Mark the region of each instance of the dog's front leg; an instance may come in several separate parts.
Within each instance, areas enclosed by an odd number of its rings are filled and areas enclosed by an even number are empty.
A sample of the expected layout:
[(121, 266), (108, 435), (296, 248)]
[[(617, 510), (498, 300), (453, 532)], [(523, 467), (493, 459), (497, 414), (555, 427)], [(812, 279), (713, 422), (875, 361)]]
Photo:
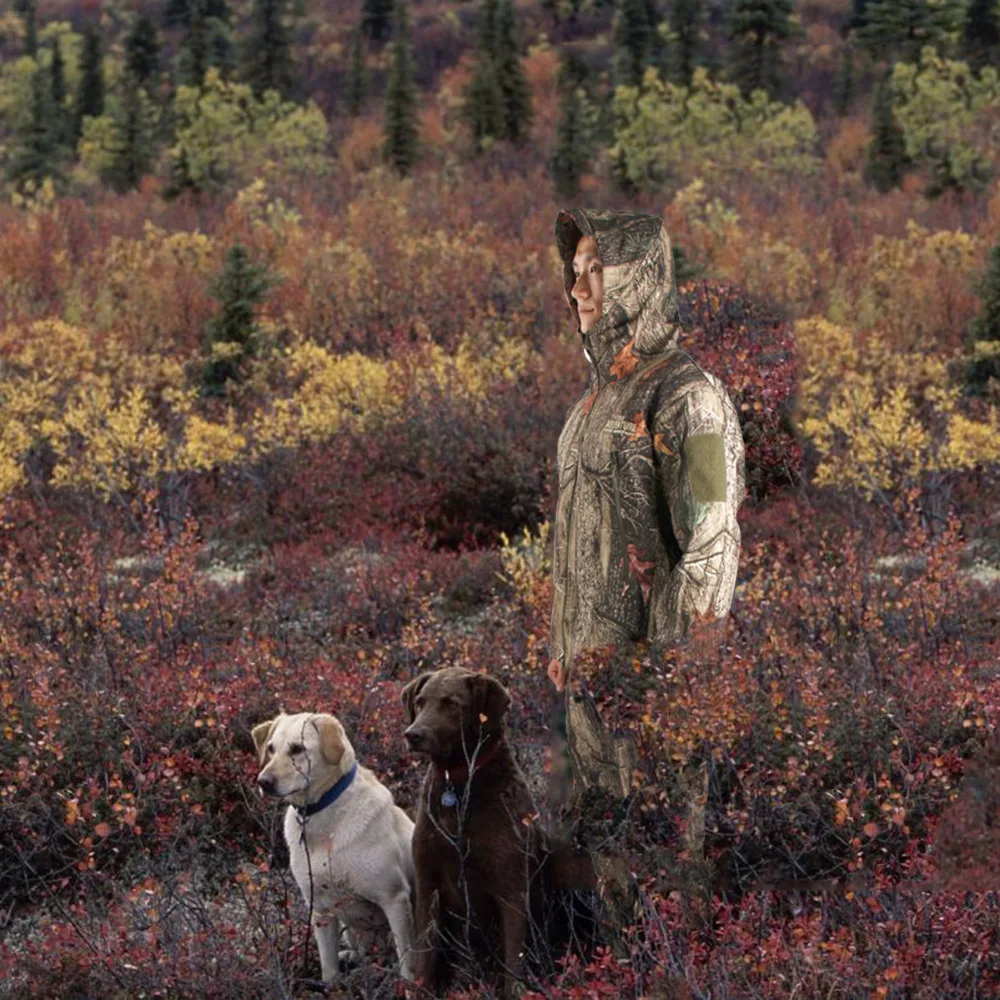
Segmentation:
[(403, 888), (383, 907), (390, 925), (400, 965), (400, 974), (404, 980), (413, 981), (415, 974), (414, 930), (413, 908), (409, 888)]
[(312, 918), (313, 931), (319, 953), (323, 982), (336, 982), (340, 972), (339, 959), (340, 921), (335, 913), (327, 912), (314, 912)]
[(429, 891), (427, 886), (420, 886), (420, 879), (418, 874), (416, 892), (413, 946), (411, 950), (411, 965), (414, 981), (418, 983), (426, 990), (433, 992), (435, 983), (440, 946), (438, 925), (440, 906), (439, 894), (437, 890)]
[(525, 990), (520, 977), (527, 930), (527, 911), (528, 901), (525, 896), (515, 896), (513, 900), (499, 899), (503, 940), (505, 979), (505, 1000), (517, 1000)]

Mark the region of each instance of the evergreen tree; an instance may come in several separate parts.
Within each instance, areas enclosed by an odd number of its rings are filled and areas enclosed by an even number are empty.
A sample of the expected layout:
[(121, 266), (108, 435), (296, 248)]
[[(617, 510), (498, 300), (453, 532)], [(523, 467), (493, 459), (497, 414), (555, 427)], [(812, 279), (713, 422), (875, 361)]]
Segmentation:
[(865, 180), (883, 194), (899, 185), (908, 164), (903, 134), (893, 112), (891, 87), (888, 79), (883, 79), (876, 88), (873, 110), (872, 135), (868, 150), (868, 157), (865, 169)]
[(407, 0), (395, 0), (393, 12), (393, 37), (390, 56), (390, 66), (386, 89), (386, 106), (383, 154), (400, 174), (407, 174), (417, 158), (417, 125), (416, 108), (417, 96), (414, 81), (409, 26), (409, 14)]
[(121, 103), (114, 109), (116, 147), (111, 166), (106, 179), (119, 194), (137, 187), (142, 177), (149, 173), (155, 156), (155, 140), (156, 124), (149, 99), (144, 89), (137, 86), (134, 79), (126, 77)]
[(996, 353), (987, 353), (970, 361), (966, 371), (966, 382), (972, 392), (978, 394), (986, 389), (991, 379), (1000, 380), (1000, 244), (993, 246), (989, 252), (986, 270), (974, 289), (982, 301), (981, 311), (970, 324), (970, 340), (996, 346)]
[(833, 94), (836, 113), (842, 117), (846, 115), (854, 98), (857, 84), (854, 49), (854, 42), (848, 41), (842, 46), (841, 61), (834, 83)]
[(781, 69), (781, 45), (791, 36), (791, 0), (736, 0), (730, 26), (730, 39), (733, 44), (730, 60), (730, 75), (733, 82), (738, 84), (747, 96), (756, 89), (764, 89), (772, 99), (780, 99), (783, 85)]
[(137, 18), (125, 39), (125, 63), (127, 71), (138, 86), (150, 89), (155, 87), (158, 81), (159, 69), (160, 46), (155, 25), (148, 13), (144, 12)]
[(557, 129), (557, 145), (550, 167), (552, 178), (559, 198), (575, 199), (580, 192), (579, 182), (592, 156), (591, 144), (593, 139), (585, 113), (585, 94), (583, 85), (586, 75), (586, 68), (575, 53), (570, 52), (565, 55), (559, 72), (560, 102), (560, 113)]
[(478, 27), (478, 41), (472, 79), (465, 94), (463, 114), (470, 127), (477, 149), (482, 149), (487, 140), (500, 138), (519, 143), (529, 131), (533, 115), (529, 91), (520, 58), (514, 9), (510, 0), (483, 0)]
[(37, 187), (49, 176), (59, 187), (65, 182), (60, 166), (60, 147), (53, 128), (50, 82), (40, 67), (32, 73), (30, 109), (25, 125), (16, 132), (10, 163), (7, 169), (7, 179), (22, 190), (31, 184)]
[(490, 140), (503, 136), (506, 130), (506, 119), (503, 96), (494, 62), (490, 54), (481, 51), (477, 53), (472, 76), (464, 96), (463, 117), (469, 126), (477, 150), (481, 150)]
[(21, 17), (25, 28), (24, 54), (36, 58), (38, 49), (36, 9), (36, 0), (15, 0), (14, 9)]
[(940, 3), (931, 3), (926, 0), (869, 0), (865, 10), (865, 23), (858, 35), (875, 59), (917, 63), (923, 46), (932, 45), (943, 55), (950, 47), (950, 38), (961, 30), (964, 9), (961, 0), (946, 0)]
[[(198, 0), (168, 0), (164, 13), (164, 22), (167, 27), (178, 26), (189, 27), (194, 6)], [(203, 17), (207, 19), (215, 19), (227, 25), (231, 22), (231, 13), (227, 0), (201, 0), (202, 12)]]
[(867, 23), (867, 10), (868, 0), (852, 0), (852, 6), (850, 16), (844, 27), (844, 32), (846, 33), (852, 30), (861, 31)]
[(270, 89), (278, 91), (284, 99), (290, 97), (292, 86), (291, 41), (283, 19), (285, 0), (253, 0), (250, 31), (245, 45), (243, 57), (243, 79), (249, 84), (258, 98)]
[(51, 126), (54, 140), (60, 144), (66, 144), (72, 139), (70, 116), (66, 105), (67, 89), (65, 78), (65, 65), (58, 37), (53, 41), (51, 58), (49, 65), (49, 89), (51, 104)]
[(652, 61), (655, 24), (650, 23), (649, 9), (646, 0), (618, 0), (614, 29), (613, 75), (616, 85), (639, 86), (645, 69)]
[(670, 68), (673, 79), (680, 85), (689, 86), (698, 61), (702, 15), (702, 0), (673, 0), (671, 11), (671, 26), (674, 37), (674, 50)]
[(496, 40), (497, 48), (494, 52), (497, 78), (503, 105), (504, 130), (501, 134), (516, 144), (528, 135), (533, 118), (530, 91), (522, 66), (515, 11), (511, 0), (500, 0), (496, 15)]
[(656, 68), (661, 79), (665, 79), (669, 73), (669, 61), (666, 37), (660, 30), (662, 19), (657, 6), (658, 0), (645, 0), (647, 20), (650, 30), (650, 49), (649, 64)]
[(102, 114), (104, 107), (103, 58), (101, 37), (95, 24), (88, 23), (84, 31), (84, 42), (81, 60), (79, 89), (77, 95), (74, 123), (74, 145), (82, 133), (83, 119), (88, 116), (97, 117)]
[(228, 77), (232, 68), (232, 51), (233, 47), (228, 5), (217, 0), (185, 0), (187, 30), (181, 43), (176, 65), (176, 77), (179, 83), (191, 86), (201, 86), (209, 66), (216, 67), (224, 78)]
[(392, 0), (363, 0), (361, 22), (364, 32), (372, 42), (379, 43), (385, 40), (388, 36), (393, 23), (393, 5)]
[[(204, 347), (208, 358), (202, 370), (202, 381), (206, 394), (215, 395), (221, 394), (227, 381), (242, 381), (244, 364), (257, 355), (260, 348), (260, 332), (255, 316), (257, 308), (278, 280), (265, 265), (252, 263), (245, 247), (238, 240), (227, 252), (222, 276), (212, 285), (210, 293), (220, 304), (219, 312), (207, 323)], [(223, 356), (211, 357), (214, 345), (227, 345)]]
[(347, 106), (349, 115), (356, 118), (361, 112), (368, 87), (367, 73), (365, 61), (365, 35), (359, 22), (352, 33), (351, 51), (349, 73), (347, 88)]
[(987, 64), (997, 65), (1000, 61), (1000, 15), (997, 10), (996, 0), (970, 0), (966, 13), (963, 26), (962, 50), (970, 65), (977, 71)]

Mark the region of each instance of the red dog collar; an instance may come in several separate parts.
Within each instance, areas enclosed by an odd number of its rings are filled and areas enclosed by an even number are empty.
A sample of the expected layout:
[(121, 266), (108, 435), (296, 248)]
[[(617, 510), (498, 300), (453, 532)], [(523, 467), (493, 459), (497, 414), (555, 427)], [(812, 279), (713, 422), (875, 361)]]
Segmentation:
[[(447, 781), (463, 781), (469, 777), (469, 769), (468, 765), (446, 768), (435, 764), (438, 775)], [(500, 748), (501, 742), (496, 740), (493, 745), (478, 755), (474, 761), (473, 772), (478, 771), (494, 757)]]

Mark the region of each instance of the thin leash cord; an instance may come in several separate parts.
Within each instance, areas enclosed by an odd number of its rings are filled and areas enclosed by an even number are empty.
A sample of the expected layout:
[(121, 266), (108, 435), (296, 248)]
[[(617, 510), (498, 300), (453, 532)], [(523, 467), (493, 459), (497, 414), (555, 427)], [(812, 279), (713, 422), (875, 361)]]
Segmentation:
[(299, 816), (301, 842), (303, 846), (307, 863), (307, 870), (309, 882), (309, 895), (304, 948), (301, 968), (303, 977), (308, 959), (309, 946), (312, 935), (312, 920), (314, 909), (314, 884), (312, 872), (311, 855), (305, 830), (309, 817)]

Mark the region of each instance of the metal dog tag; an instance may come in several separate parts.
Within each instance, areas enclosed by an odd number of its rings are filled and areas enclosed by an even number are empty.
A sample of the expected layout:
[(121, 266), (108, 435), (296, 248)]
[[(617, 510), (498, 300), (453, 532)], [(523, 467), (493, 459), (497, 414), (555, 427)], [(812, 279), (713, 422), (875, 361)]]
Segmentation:
[(457, 802), (457, 798), (454, 792), (451, 788), (446, 788), (440, 799), (442, 805), (449, 808), (455, 806)]

